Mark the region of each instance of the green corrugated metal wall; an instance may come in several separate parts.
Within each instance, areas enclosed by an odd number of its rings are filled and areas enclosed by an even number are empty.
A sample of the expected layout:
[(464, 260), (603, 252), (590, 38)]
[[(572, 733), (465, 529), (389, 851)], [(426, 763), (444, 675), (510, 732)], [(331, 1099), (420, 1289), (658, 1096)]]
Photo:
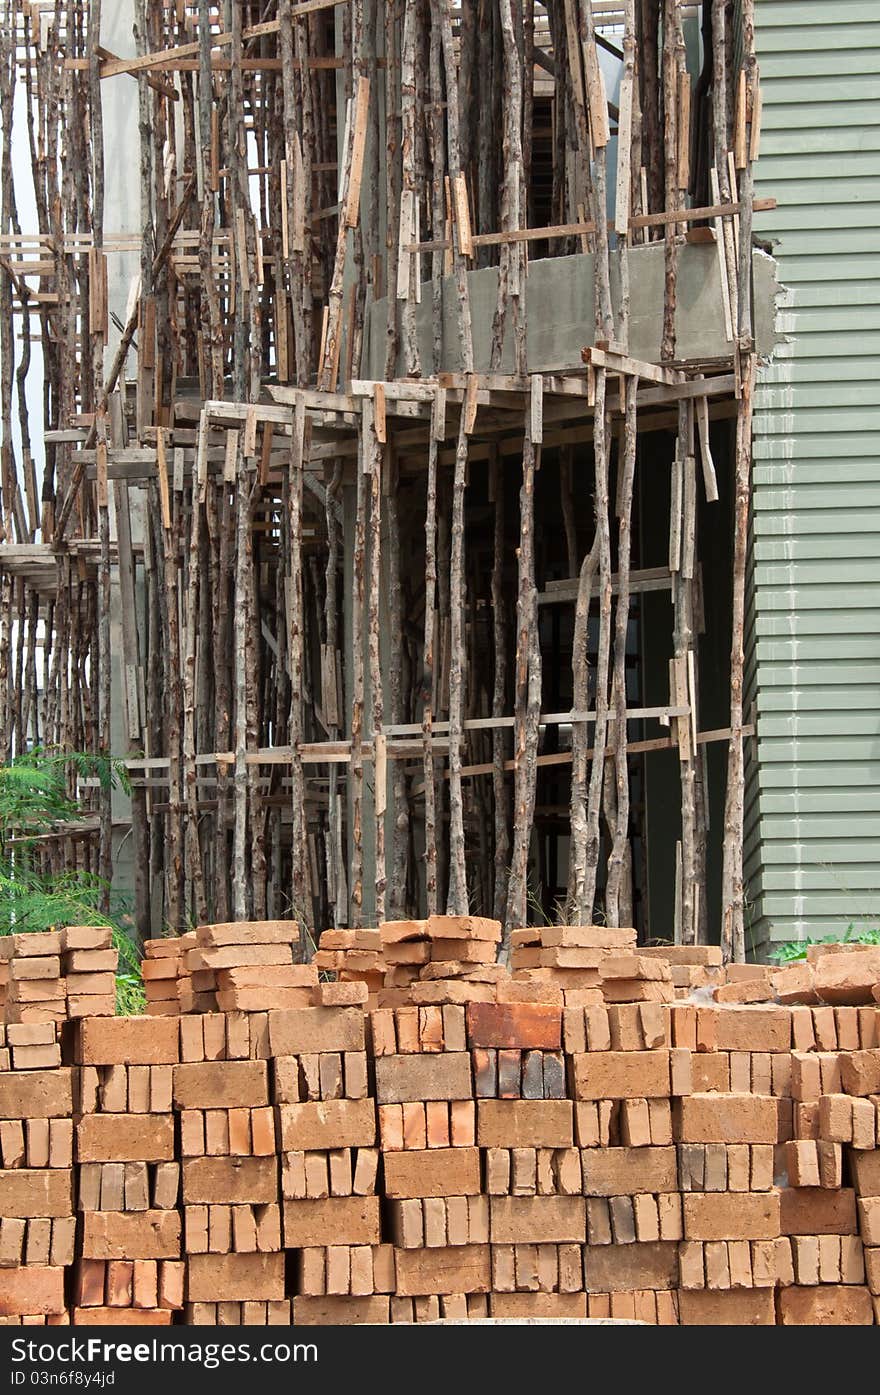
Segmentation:
[(746, 812), (746, 882), (753, 945), (843, 930), (850, 922), (880, 924), (880, 379), (880, 8), (876, 0), (756, 0), (756, 34), (763, 95), (762, 133), (755, 194), (776, 196), (779, 209), (755, 217), (756, 235), (773, 240), (782, 286), (778, 325), (788, 339), (760, 375), (755, 398), (752, 556), (750, 560), (747, 700), (758, 704), (757, 757), (748, 766)]

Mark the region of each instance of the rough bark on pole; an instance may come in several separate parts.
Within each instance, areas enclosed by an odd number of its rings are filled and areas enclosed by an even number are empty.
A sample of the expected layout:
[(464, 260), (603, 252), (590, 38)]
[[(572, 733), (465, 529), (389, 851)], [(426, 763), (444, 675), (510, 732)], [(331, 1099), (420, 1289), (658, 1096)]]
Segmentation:
[(535, 804), (542, 671), (539, 640), (537, 592), (535, 580), (534, 527), (534, 488), (538, 449), (531, 439), (527, 427), (523, 444), (522, 483), (520, 494), (520, 541), (518, 566), (517, 615), (517, 638), (515, 670), (514, 782), (513, 837), (510, 874), (504, 932), (507, 946), (512, 928), (527, 925), (528, 889), (528, 863)]
[[(493, 683), (492, 712), (495, 717), (506, 715), (507, 681), (507, 616), (504, 583), (505, 537), (505, 483), (500, 451), (494, 442), (490, 448), (490, 498), (493, 503), (493, 561), (491, 581), (491, 598), (493, 618)], [(492, 731), (492, 780), (494, 815), (494, 856), (493, 917), (505, 924), (509, 869), (510, 838), (509, 825), (509, 797), (505, 767), (507, 740), (504, 728), (497, 724)]]
[(434, 398), (429, 436), (426, 487), (425, 556), (425, 607), (423, 649), (422, 709), (423, 771), (425, 790), (425, 879), (427, 915), (436, 914), (438, 905), (437, 890), (436, 788), (433, 746), (433, 697), (435, 682), (435, 630), (437, 622), (437, 559), (436, 555), (437, 529), (437, 465), (440, 439), (445, 427), (445, 412), (440, 409), (442, 389), (437, 389)]
[[(99, 54), (102, 7), (101, 0), (89, 0), (88, 28), (89, 98), (92, 200), (92, 252), (90, 268), (93, 283), (90, 288), (91, 311), (89, 328), (92, 354), (92, 376), (97, 444), (97, 498), (100, 550), (99, 577), (98, 667), (99, 747), (105, 758), (109, 758), (111, 747), (110, 597), (110, 530), (107, 476), (107, 399), (104, 389), (104, 352), (106, 333), (106, 260), (103, 251), (104, 160), (102, 103)], [(102, 909), (109, 913), (112, 870), (112, 794), (109, 780), (101, 784), (99, 795), (100, 829), (99, 856), (99, 874), (104, 884), (101, 896)]]
[[(198, 254), (202, 294), (201, 314), (203, 351), (206, 362), (206, 377), (210, 385), (211, 396), (215, 399), (223, 398), (223, 329), (220, 306), (212, 260), (215, 219), (215, 201), (208, 170), (204, 169)], [(209, 0), (199, 0), (199, 130), (203, 161), (207, 164), (210, 155), (213, 100), (213, 84), (211, 66), (211, 42)]]
[(279, 0), (279, 54), (281, 62), (283, 101), (283, 123), (285, 150), (285, 176), (281, 193), (285, 201), (287, 232), (287, 271), (294, 335), (295, 381), (302, 386), (309, 380), (311, 345), (307, 334), (304, 304), (306, 209), (311, 200), (311, 189), (305, 186), (301, 132), (298, 128), (297, 116), (302, 114), (302, 100), (298, 101), (297, 82), (294, 70), (294, 34), (290, 0)]
[(380, 643), (381, 541), (381, 496), (382, 451), (376, 429), (373, 399), (365, 397), (362, 404), (362, 468), (370, 483), (369, 533), (368, 550), (369, 564), (367, 594), (367, 643), (373, 759), (375, 866), (374, 874), (376, 923), (383, 924), (385, 917), (386, 871), (385, 854), (386, 762), (386, 739), (384, 731), (384, 705)]
[(696, 714), (693, 709), (694, 697), (690, 678), (694, 661), (693, 583), (693, 552), (695, 521), (695, 463), (689, 456), (687, 404), (680, 402), (674, 467), (680, 482), (680, 497), (672, 501), (679, 514), (678, 535), (678, 555), (672, 568), (673, 630), (673, 700), (676, 706), (688, 706), (688, 716), (677, 718), (681, 791), (681, 880), (680, 943), (695, 944), (697, 919), (695, 913), (700, 892), (696, 872)]
[(419, 256), (404, 250), (405, 245), (417, 240), (419, 191), (416, 173), (416, 46), (419, 39), (419, 0), (404, 0), (400, 72), (401, 118), (401, 161), (402, 173), (399, 215), (398, 262), (389, 266), (389, 297), (394, 293), (403, 304), (403, 368), (406, 376), (418, 376), (421, 370), (416, 324), (417, 281), (419, 272)]
[(462, 761), (464, 686), (464, 629), (466, 582), (465, 559), (465, 501), (468, 455), (467, 404), (463, 401), (457, 439), (453, 485), (450, 572), (449, 759), (449, 803), (450, 807), (448, 915), (465, 915), (469, 911), (467, 882), (461, 769)]
[(356, 512), (353, 545), (353, 571), (351, 641), (352, 660), (351, 673), (351, 757), (349, 769), (351, 820), (350, 894), (350, 923), (357, 929), (362, 923), (363, 891), (363, 745), (365, 688), (364, 665), (364, 620), (366, 555), (367, 483), (366, 462), (364, 454), (364, 431), (362, 426), (358, 439), (358, 455), (356, 461)]
[[(384, 474), (391, 477), (383, 479), (388, 545), (387, 584), (390, 636), (390, 654), (387, 664), (390, 717), (393, 724), (405, 721), (404, 680), (403, 572), (401, 562), (401, 526), (399, 506), (400, 478), (397, 461), (390, 443), (385, 449)], [(392, 846), (388, 901), (389, 919), (404, 919), (406, 909), (410, 838), (410, 813), (407, 777), (404, 762), (395, 759), (391, 765), (391, 780), (393, 800)]]
[[(291, 894), (293, 915), (305, 929), (314, 930), (308, 886), (307, 865), (307, 826), (305, 800), (305, 786), (300, 745), (303, 738), (303, 685), (304, 633), (302, 520), (303, 502), (303, 474), (305, 463), (306, 412), (303, 398), (297, 394), (293, 410), (288, 493), (288, 525), (290, 568), (287, 603), (287, 641), (290, 687), (290, 707), (288, 725), (288, 738), (291, 751), (291, 855), (292, 877)], [(300, 943), (305, 946), (305, 933)]]
[(251, 561), (250, 494), (248, 476), (239, 433), (236, 458), (235, 525), (235, 597), (233, 635), (234, 700), (233, 711), (234, 758), (233, 779), (233, 838), (231, 880), (233, 919), (249, 920), (251, 903), (249, 892), (248, 861), (248, 815), (247, 724), (247, 676), (246, 653), (250, 604), (250, 567)]
[(599, 630), (595, 688), (595, 704), (594, 753), (590, 772), (586, 816), (585, 878), (578, 912), (591, 924), (596, 895), (597, 873), (600, 851), (600, 817), (608, 723), (608, 712), (612, 601), (609, 511), (609, 448), (606, 418), (606, 371), (600, 367), (596, 372), (594, 420), (595, 487), (595, 513), (598, 548), (598, 576)]
[[(679, 53), (684, 47), (678, 0), (663, 0), (663, 145), (665, 208), (668, 213), (680, 209), (681, 203), (678, 181), (678, 113), (676, 96), (678, 85)], [(674, 360), (676, 344), (677, 266), (678, 258), (678, 233), (675, 223), (668, 223), (665, 228), (663, 325), (661, 347), (661, 361)]]
[(626, 657), (630, 600), (631, 524), (637, 444), (637, 419), (636, 406), (638, 378), (627, 376), (624, 380), (625, 408), (623, 466), (619, 490), (619, 515), (617, 565), (618, 579), (615, 617), (613, 680), (614, 706), (614, 761), (616, 780), (616, 823), (609, 859), (605, 901), (607, 924), (620, 925), (622, 905), (632, 901), (623, 889), (627, 864), (630, 801), (627, 755), (627, 732)]
[(187, 815), (185, 842), (187, 874), (192, 887), (193, 908), (198, 924), (207, 923), (208, 915), (204, 884), (199, 822), (196, 758), (196, 668), (200, 592), (203, 585), (200, 563), (202, 508), (199, 480), (193, 478), (192, 486), (188, 581), (185, 600), (183, 691), (184, 713), (183, 742), (183, 762)]
[(661, 0), (639, 0), (638, 15), (638, 37), (640, 100), (642, 114), (648, 196), (648, 206), (643, 209), (645, 213), (658, 211), (664, 206), (663, 191), (663, 143), (661, 127), (660, 99), (659, 21)]
[(183, 871), (183, 845), (181, 815), (181, 692), (177, 549), (178, 539), (168, 495), (167, 463), (163, 428), (157, 428), (157, 468), (161, 511), (166, 620), (165, 670), (167, 717), (166, 737), (169, 766), (169, 832), (166, 862), (166, 896), (165, 919), (174, 930), (182, 930), (184, 909), (181, 898)]
[[(448, 172), (452, 187), (464, 177), (461, 162), (460, 150), (457, 66), (453, 41), (451, 13), (451, 0), (431, 0), (432, 14), (436, 14), (440, 30), (446, 87)], [(463, 371), (472, 372), (474, 366), (471, 312), (466, 262), (459, 238), (454, 237), (453, 262), (456, 287), (460, 366)]]
[[(568, 903), (568, 915), (581, 923), (588, 923), (592, 915), (592, 906), (586, 907), (587, 868), (586, 864), (589, 730), (585, 720), (572, 723), (572, 770), (570, 800), (570, 841)], [(589, 613), (592, 596), (592, 587), (599, 561), (599, 537), (597, 532), (590, 550), (585, 556), (581, 566), (575, 608), (572, 653), (573, 711), (588, 711), (590, 706), (588, 646)]]
[[(521, 128), (522, 122), (523, 94), (522, 74), (512, 11), (511, 0), (499, 0), (499, 8), (504, 60), (502, 93), (504, 174), (501, 207), (501, 231), (513, 232), (521, 229), (523, 216), (522, 195), (524, 178)], [(521, 304), (524, 287), (524, 242), (505, 242), (501, 247), (496, 308), (493, 320), (489, 370), (496, 371), (500, 368), (506, 329), (510, 318), (514, 331), (514, 371), (521, 374), (526, 371), (526, 346)]]
[(745, 109), (740, 119), (745, 129), (743, 140), (745, 157), (740, 178), (739, 198), (741, 202), (739, 256), (737, 336), (740, 352), (746, 355), (750, 353), (754, 344), (754, 330), (752, 322), (752, 236), (754, 183), (752, 164), (758, 153), (760, 97), (758, 67), (755, 51), (754, 26), (754, 0), (742, 0), (744, 97)]
[[(340, 670), (338, 659), (338, 577), (340, 530), (337, 518), (338, 496), (342, 479), (342, 462), (338, 459), (333, 465), (331, 475), (326, 487), (325, 514), (328, 542), (325, 578), (325, 630), (326, 642), (322, 699), (327, 719), (329, 739), (338, 740), (341, 732), (342, 696), (339, 690)], [(338, 767), (334, 762), (329, 769), (327, 871), (328, 899), (331, 910), (331, 924), (341, 926), (348, 918), (347, 897), (344, 893), (345, 877), (342, 844), (342, 819)]]
[(751, 355), (745, 362), (736, 434), (733, 552), (733, 619), (730, 684), (731, 698), (730, 736), (724, 818), (722, 881), (722, 915), (721, 944), (725, 960), (742, 962), (745, 956), (743, 865), (744, 793), (743, 706), (745, 591), (752, 448), (752, 409), (756, 363)]

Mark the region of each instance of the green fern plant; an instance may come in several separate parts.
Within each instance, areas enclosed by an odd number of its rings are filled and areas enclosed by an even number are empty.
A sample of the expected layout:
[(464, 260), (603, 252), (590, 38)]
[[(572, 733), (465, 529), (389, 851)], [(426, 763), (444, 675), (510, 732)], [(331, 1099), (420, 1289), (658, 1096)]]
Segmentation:
[(770, 957), (780, 964), (786, 964), (806, 960), (808, 946), (820, 944), (849, 943), (868, 945), (880, 945), (880, 928), (872, 928), (858, 929), (851, 923), (843, 935), (836, 934), (817, 938), (808, 937), (800, 940), (786, 942), (778, 946), (772, 953)]
[(127, 1013), (142, 1012), (145, 1004), (138, 951), (121, 923), (101, 909), (108, 888), (102, 878), (79, 869), (47, 874), (40, 870), (36, 856), (41, 840), (62, 822), (74, 822), (83, 815), (79, 803), (67, 794), (67, 777), (72, 766), (78, 778), (96, 780), (102, 789), (128, 788), (127, 771), (118, 759), (100, 754), (55, 752), (37, 748), (0, 767), (0, 934), (46, 931), (62, 924), (110, 925), (119, 957), (117, 984), (117, 1012)]

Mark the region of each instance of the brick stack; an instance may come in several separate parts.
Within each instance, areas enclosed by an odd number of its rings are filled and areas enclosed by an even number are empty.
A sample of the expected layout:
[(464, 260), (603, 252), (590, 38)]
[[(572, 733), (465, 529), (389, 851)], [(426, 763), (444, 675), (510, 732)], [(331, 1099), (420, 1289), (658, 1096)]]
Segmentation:
[(118, 965), (118, 952), (112, 945), (112, 931), (110, 927), (71, 926), (61, 930), (62, 971), (66, 980), (67, 1000), (67, 1015), (69, 1019), (114, 1015), (116, 1004), (116, 977)]
[[(602, 985), (664, 985), (620, 946), (597, 945), (599, 989), (537, 980), (471, 979), (494, 939), (449, 932), (473, 929), (458, 920), (420, 937), (429, 954), (407, 994), (430, 988), (465, 1001), (411, 1002), (365, 1014), (366, 983), (347, 981), (304, 986), (308, 1007), (129, 1018), (84, 1017), (64, 1028), (60, 1053), (55, 1022), (9, 1024), (0, 1046), (0, 1316), (11, 1322), (285, 1324), (430, 1321), (439, 1318), (618, 1317), (663, 1324), (871, 1324), (880, 1317), (880, 1008), (866, 1004), (709, 1004), (705, 988), (694, 1002), (604, 1001)], [(825, 991), (865, 995), (866, 961), (854, 958), (846, 979)], [(554, 994), (557, 1002), (518, 1001), (518, 992)], [(476, 942), (476, 964), (459, 951)], [(572, 966), (536, 964), (561, 974)]]
[(61, 1324), (67, 1321), (65, 1303), (65, 1268), (75, 1261), (75, 1220), (73, 1208), (72, 1071), (62, 1066), (55, 1022), (10, 1023), (0, 1029), (0, 1264), (0, 1321), (7, 1325)]
[(290, 1322), (290, 1305), (286, 1302), (275, 1125), (269, 1098), (268, 1061), (254, 1057), (265, 1048), (265, 1029), (257, 1014), (234, 1012), (180, 1018), (181, 1061), (173, 1067), (172, 1097), (179, 1124), (186, 1265), (186, 1320), (200, 1325), (264, 1325)]
[(377, 1006), (379, 993), (385, 982), (385, 963), (381, 933), (376, 929), (330, 929), (320, 936), (318, 948), (311, 961), (321, 973), (332, 974), (337, 983), (364, 984), (372, 1006)]
[[(561, 991), (566, 1006), (584, 1007), (601, 1004), (603, 1000), (600, 966), (611, 956), (628, 954), (636, 948), (635, 929), (594, 926), (544, 926), (514, 930), (511, 935), (511, 965), (514, 981), (534, 983), (538, 994), (543, 989)], [(544, 995), (552, 1001), (553, 995), (551, 991)]]
[(414, 1003), (426, 1006), (495, 1000), (500, 982), (509, 982), (508, 970), (495, 962), (501, 935), (500, 922), (481, 917), (434, 915), (423, 921), (388, 922), (380, 928), (386, 969), (383, 992), (379, 995), (379, 1006), (390, 1008)]
[(298, 1252), (293, 1313), (295, 1323), (387, 1321), (393, 1279), (389, 1273), (387, 1251), (380, 1252), (380, 1223), (377, 1185), (376, 1112), (369, 1085), (363, 1008), (339, 1006), (269, 1013), (269, 1045), (272, 1057), (273, 1093), (281, 1166), (284, 1247)]
[(380, 933), (385, 971), (383, 987), (378, 996), (378, 1005), (389, 1008), (407, 1003), (409, 999), (409, 987), (418, 980), (421, 968), (430, 961), (430, 945), (427, 934), (427, 920), (415, 921), (387, 921), (380, 928)]
[(180, 1214), (178, 1208), (179, 1176), (172, 1109), (172, 1070), (179, 1058), (178, 1021), (145, 1017), (81, 1019), (74, 1029), (72, 1048), (78, 1066), (75, 1135), (81, 1238), (74, 1281), (72, 1319), (75, 1325), (128, 1324), (168, 1325), (183, 1302), (183, 1273)]
[(67, 1018), (67, 985), (62, 974), (61, 957), (61, 934), (56, 931), (16, 934), (0, 938), (0, 955), (9, 962), (9, 979), (5, 1010), (6, 1021), (12, 1023), (61, 1023)]
[(203, 1011), (258, 1011), (305, 1006), (311, 1002), (311, 991), (318, 981), (318, 969), (312, 964), (294, 963), (293, 946), (299, 941), (299, 928), (293, 920), (270, 921), (238, 922), (199, 926), (195, 932), (196, 944), (185, 955), (186, 967), (192, 975), (192, 993), (179, 992), (182, 1012)]
[(665, 962), (669, 967), (676, 998), (687, 999), (694, 989), (713, 986), (725, 981), (721, 951), (718, 946), (702, 945), (664, 945), (638, 948), (639, 956), (646, 959), (654, 958)]
[(599, 965), (602, 995), (606, 1003), (668, 1002), (674, 1000), (675, 994), (669, 963), (661, 959), (646, 957), (633, 953), (622, 954), (610, 953)]
[(195, 932), (190, 932), (184, 935), (145, 940), (141, 969), (146, 999), (147, 1015), (176, 1016), (181, 1014), (181, 991), (184, 998), (189, 1000), (193, 993), (192, 984), (192, 973), (185, 967), (185, 956), (196, 944)]
[(495, 962), (501, 937), (501, 924), (495, 920), (473, 916), (433, 915), (424, 923), (429, 959), (420, 967), (418, 980), (411, 985), (409, 995), (411, 1002), (422, 1006), (463, 1004), (471, 1002), (490, 1002), (496, 1000), (499, 984), (510, 979), (506, 967)]
[(372, 1014), (371, 1027), (385, 1196), (388, 1200), (388, 1237), (392, 1241), (396, 1282), (390, 1308), (391, 1322), (427, 1321), (441, 1317), (485, 1316), (490, 1274), (488, 1198), (482, 1193), (480, 1156), (476, 1141), (476, 1109), (463, 1006), (449, 1003), (381, 1010)]
[(584, 1252), (584, 1281), (588, 1316), (639, 1319), (663, 1325), (677, 1322), (678, 1244), (682, 1235), (682, 1217), (672, 1127), (672, 1101), (691, 1090), (689, 1054), (671, 1048), (668, 1010), (661, 1004), (645, 1001), (565, 1011), (564, 1036), (575, 1114), (575, 1130), (586, 1209), (586, 1248)]

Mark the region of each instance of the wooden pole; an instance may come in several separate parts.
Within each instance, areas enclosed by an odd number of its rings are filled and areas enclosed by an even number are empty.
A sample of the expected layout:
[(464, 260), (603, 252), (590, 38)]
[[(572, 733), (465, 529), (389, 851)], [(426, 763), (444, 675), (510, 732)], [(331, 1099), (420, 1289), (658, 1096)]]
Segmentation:
[(505, 925), (506, 941), (509, 945), (510, 929), (528, 924), (528, 866), (535, 801), (541, 691), (541, 658), (538, 628), (537, 590), (535, 584), (534, 527), (534, 488), (539, 449), (531, 439), (528, 416), (523, 448), (522, 483), (520, 494), (520, 535), (517, 601), (517, 639), (515, 669), (514, 785), (513, 836)]

